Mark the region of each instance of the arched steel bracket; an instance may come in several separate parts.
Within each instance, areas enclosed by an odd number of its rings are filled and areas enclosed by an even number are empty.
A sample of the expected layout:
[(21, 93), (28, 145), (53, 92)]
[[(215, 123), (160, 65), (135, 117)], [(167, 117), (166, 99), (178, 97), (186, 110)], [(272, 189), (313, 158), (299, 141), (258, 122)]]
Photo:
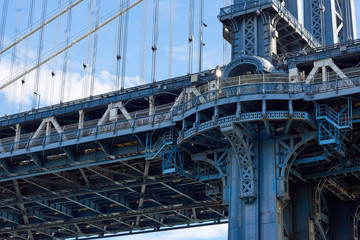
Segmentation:
[(220, 127), (221, 131), (225, 137), (230, 143), (236, 154), (238, 162), (240, 174), (241, 187), (240, 194), (240, 198), (247, 202), (253, 202), (256, 197), (256, 193), (255, 178), (253, 160), (255, 156), (253, 150), (255, 143), (253, 136), (248, 130), (242, 129), (236, 125), (233, 124), (229, 125), (228, 124)]
[(277, 158), (277, 163), (279, 167), (278, 173), (277, 186), (277, 196), (282, 202), (286, 202), (289, 198), (289, 176), (292, 165), (299, 153), (303, 150), (308, 146), (310, 141), (312, 141), (317, 137), (317, 133), (315, 131), (310, 133), (302, 135), (298, 140), (293, 136), (287, 137), (286, 142), (282, 139), (276, 140), (276, 144)]

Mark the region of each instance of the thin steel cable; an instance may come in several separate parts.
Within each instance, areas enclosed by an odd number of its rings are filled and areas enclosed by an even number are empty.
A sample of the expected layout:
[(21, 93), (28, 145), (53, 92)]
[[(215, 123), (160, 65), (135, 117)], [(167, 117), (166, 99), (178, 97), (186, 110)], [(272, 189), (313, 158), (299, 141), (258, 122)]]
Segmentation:
[(203, 7), (204, 3), (204, 0), (199, 0), (199, 43), (199, 51), (198, 55), (199, 61), (199, 65), (198, 72), (200, 73), (202, 70), (202, 62), (203, 54), (202, 50), (203, 44), (203, 17), (204, 11)]
[[(97, 30), (94, 35), (93, 55), (92, 64), (91, 84), (90, 87), (90, 96), (93, 96), (94, 92), (95, 77), (96, 71), (97, 50), (98, 42), (98, 36), (99, 32)], [(96, 7), (96, 26), (98, 29), (99, 25), (100, 13), (101, 1), (99, 0), (97, 0)]]
[(194, 32), (194, 0), (189, 0), (189, 25), (188, 44), (188, 74), (192, 74), (193, 56), (193, 50)]
[(172, 78), (173, 59), (173, 43), (174, 27), (174, 23), (175, 11), (174, 13), (175, 5), (175, 0), (171, 0), (170, 7), (170, 21), (169, 38), (169, 56), (168, 77), (169, 79)]
[[(72, 5), (73, 0), (69, 0), (68, 2), (70, 3), (68, 7), (60, 12), (59, 14), (54, 16), (49, 19), (46, 17), (48, 20), (47, 19), (44, 23), (42, 20), (40, 25), (39, 25), (35, 28), (32, 27), (30, 31), (26, 33), (16, 41), (5, 47), (4, 49), (0, 48), (0, 54), (1, 54), (6, 51), (13, 47), (15, 45), (21, 42), (33, 34), (47, 25), (63, 14), (69, 11), (83, 1), (84, 0), (79, 0), (73, 4)], [(7, 1), (9, 0), (4, 0)]]
[[(122, 16), (119, 16), (117, 24), (117, 37), (116, 56), (116, 90), (119, 90), (121, 87), (121, 82), (120, 84), (121, 78), (121, 61), (123, 57), (122, 54), (123, 33), (123, 21), (124, 15), (120, 15)], [(124, 1), (125, 0), (121, 0), (120, 5), (121, 6), (123, 5)]]
[[(38, 106), (40, 105), (39, 85), (40, 80), (41, 66), (39, 66), (36, 71), (35, 76), (33, 94), (32, 105), (32, 109), (34, 109)], [(38, 53), (37, 58), (38, 64), (40, 63), (42, 59), (42, 55), (44, 39), (44, 33), (46, 25), (40, 30), (39, 39)], [(46, 17), (47, 6), (48, 0), (43, 0), (41, 17), (41, 21), (45, 23)]]
[[(68, 48), (65, 52), (63, 60), (63, 68), (61, 84), (60, 89), (60, 103), (63, 103), (64, 101), (65, 88), (66, 82), (67, 69), (68, 51), (69, 51)], [(71, 28), (72, 17), (72, 13), (71, 9), (68, 13), (67, 11), (67, 19), (65, 31), (65, 40), (67, 46), (69, 44)]]
[[(85, 53), (84, 55), (85, 57), (83, 65), (84, 73), (82, 88), (82, 98), (86, 97), (88, 95), (89, 91), (89, 76), (88, 78), (89, 70), (89, 64), (91, 53), (91, 45), (92, 39), (90, 35), (87, 39), (87, 41), (85, 47)], [(89, 1), (88, 4), (88, 28), (90, 29), (92, 25), (93, 19), (93, 1)]]
[(147, 34), (147, 30), (148, 26), (147, 22), (148, 16), (148, 0), (144, 0), (143, 18), (142, 29), (142, 42), (140, 56), (141, 56), (140, 73), (140, 84), (144, 84), (145, 82), (146, 61), (146, 50)]
[[(124, 30), (123, 49), (123, 57), (121, 75), (121, 89), (122, 91), (125, 87), (126, 69), (127, 48), (128, 36), (128, 26), (129, 16), (129, 12), (126, 12), (124, 16)], [(125, 0), (126, 2), (125, 8), (129, 6), (129, 0)]]
[[(35, 4), (35, 0), (31, 0), (29, 8), (29, 13), (27, 30), (28, 28), (30, 32), (31, 31), (33, 22), (34, 8)], [(30, 39), (27, 39), (26, 46), (26, 51), (24, 59), (23, 71), (25, 71), (27, 68), (29, 55)], [(23, 97), (25, 92), (26, 94), (28, 87), (27, 89), (28, 84), (26, 84), (26, 77), (25, 75), (21, 82), (21, 94)], [(21, 112), (26, 99), (25, 98), (21, 98), (21, 102), (19, 106), (19, 112)]]
[[(9, 0), (4, 0), (3, 2), (2, 11), (0, 27), (0, 50), (4, 49), (3, 48), (3, 43), (4, 37), (6, 26), (7, 17), (8, 7)], [(1, 62), (1, 58), (2, 54), (0, 54), (0, 64)]]
[[(18, 4), (16, 14), (16, 21), (14, 35), (14, 42), (18, 38), (19, 28), (20, 21), (22, 13), (22, 0), (18, 0)], [(13, 49), (11, 56), (11, 63), (10, 74), (10, 78), (12, 78), (13, 71), (14, 67), (16, 67), (18, 66), (17, 57), (18, 59), (17, 52), (17, 47), (16, 45)], [(20, 106), (21, 98), (23, 97), (21, 94), (21, 88), (22, 87), (18, 88), (18, 83), (15, 83), (11, 85), (10, 91), (12, 96), (16, 95), (16, 99), (20, 99), (19, 104)], [(16, 108), (16, 106), (12, 107), (11, 107), (14, 111)]]
[[(51, 74), (50, 89), (48, 98), (48, 105), (52, 104), (53, 103), (54, 89), (54, 85), (56, 76), (57, 66), (57, 58), (55, 58), (53, 62), (53, 65)], [(61, 25), (61, 20), (60, 16), (57, 20), (56, 32), (55, 47), (55, 51), (57, 51), (59, 46), (59, 42)], [(58, 6), (59, 12), (60, 12), (62, 4), (62, 0), (58, 0)]]
[(159, 0), (154, 0), (154, 5), (153, 24), (153, 33), (152, 52), (152, 83), (155, 83), (157, 80), (157, 53), (158, 43), (159, 29), (158, 24), (159, 24), (158, 20), (159, 14)]
[[(224, 37), (223, 42), (223, 66), (225, 66), (229, 61), (228, 48), (228, 44), (226, 40), (225, 39)], [(223, 7), (225, 7), (229, 5), (229, 0), (223, 0)]]
[(34, 63), (24, 71), (19, 71), (15, 77), (11, 79), (3, 79), (0, 83), (0, 90), (6, 87), (12, 83), (20, 79), (33, 71), (38, 67), (48, 62), (68, 49), (74, 46), (90, 35), (99, 30), (114, 20), (119, 16), (123, 14), (131, 9), (144, 0), (130, 0), (131, 3), (129, 7), (122, 9), (116, 9), (102, 18), (103, 21), (100, 23), (98, 27), (94, 27), (83, 34), (86, 29), (76, 34), (72, 38), (70, 43), (66, 44), (66, 42), (61, 44), (61, 49), (57, 51), (50, 51), (44, 56), (46, 57), (40, 64)]
[[(114, 72), (115, 74), (115, 80), (113, 84), (112, 85), (112, 91), (116, 91), (118, 88), (117, 84), (116, 86), (116, 81), (117, 61), (118, 63), (117, 56), (117, 48), (118, 44), (117, 39), (118, 39), (119, 31), (118, 25), (116, 22), (114, 25), (115, 28), (114, 33), (114, 37), (113, 48), (111, 49), (116, 49), (116, 51), (111, 50), (112, 54), (112, 58), (111, 56), (112, 62), (111, 72)], [(119, 8), (121, 5), (121, 0), (117, 0), (117, 4)]]

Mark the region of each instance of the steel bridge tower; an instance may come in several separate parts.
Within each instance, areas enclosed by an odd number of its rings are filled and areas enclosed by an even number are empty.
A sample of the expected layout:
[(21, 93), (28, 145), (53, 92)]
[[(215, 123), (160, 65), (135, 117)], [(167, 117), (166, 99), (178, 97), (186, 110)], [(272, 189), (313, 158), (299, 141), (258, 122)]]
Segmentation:
[[(326, 179), (316, 182), (323, 173), (317, 173), (318, 178), (303, 177), (324, 164), (332, 165), (331, 170), (340, 168), (341, 162), (348, 161), (353, 152), (344, 145), (344, 137), (354, 126), (352, 96), (346, 95), (340, 100), (336, 94), (329, 93), (321, 97), (311, 97), (313, 104), (305, 96), (301, 100), (295, 95), (298, 90), (295, 84), (304, 81), (309, 84), (319, 82), (328, 84), (335, 78), (348, 79), (347, 75), (341, 70), (347, 66), (339, 59), (345, 58), (355, 66), (358, 60), (345, 47), (351, 44), (344, 44), (336, 55), (329, 54), (332, 48), (338, 49), (342, 42), (352, 41), (356, 37), (354, 10), (354, 2), (350, 0), (313, 0), (309, 1), (297, 0), (263, 0), (259, 1), (235, 0), (233, 5), (222, 9), (219, 18), (223, 25), (223, 36), (232, 46), (232, 61), (224, 68), (224, 79), (238, 78), (239, 84), (249, 84), (248, 77), (263, 74), (263, 79), (259, 78), (259, 82), (264, 84), (262, 96), (258, 95), (251, 100), (238, 102), (237, 109), (238, 116), (251, 112), (253, 108), (259, 108), (259, 115), (264, 124), (253, 123), (254, 115), (239, 123), (227, 123), (220, 126), (221, 132), (232, 146), (229, 179), (229, 239), (351, 239), (358, 228), (347, 219), (356, 219), (356, 209), (352, 204), (345, 202), (355, 198), (349, 190), (348, 182), (344, 184), (342, 179)], [(294, 83), (290, 88), (295, 87), (288, 96), (274, 94), (278, 89), (267, 89), (267, 82), (278, 81), (273, 78), (267, 80), (267, 76), (281, 74), (284, 70), (289, 71), (289, 82)], [(303, 121), (294, 121), (295, 110), (306, 110), (308, 115), (301, 116), (311, 128), (317, 129), (318, 133), (302, 125)], [(308, 85), (310, 93), (315, 95), (313, 86)], [(332, 45), (327, 52), (325, 45)], [(338, 219), (344, 219), (342, 223), (336, 223)], [(358, 71), (354, 68), (343, 71)], [(273, 113), (275, 109), (285, 111)], [(320, 78), (318, 73), (321, 68), (322, 74)], [(269, 121), (275, 117), (277, 122)], [(317, 144), (312, 143), (316, 138)], [(327, 160), (320, 160), (319, 156)]]
[(233, 5), (221, 9), (218, 18), (223, 24), (223, 36), (232, 46), (232, 61), (224, 67), (135, 87), (25, 112), (0, 118), (0, 238), (5, 239), (74, 239), (81, 237), (134, 234), (139, 230), (149, 232), (175, 228), (224, 223), (228, 220), (229, 240), (246, 239), (359, 239), (360, 221), (360, 77), (360, 42), (355, 39), (354, 2), (350, 0), (265, 0), (253, 1), (235, 0)]

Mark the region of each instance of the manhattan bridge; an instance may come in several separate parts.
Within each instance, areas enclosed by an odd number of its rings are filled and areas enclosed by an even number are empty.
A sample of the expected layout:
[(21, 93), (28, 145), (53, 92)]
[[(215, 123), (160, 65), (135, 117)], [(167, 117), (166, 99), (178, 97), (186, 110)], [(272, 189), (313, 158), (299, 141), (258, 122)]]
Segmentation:
[[(21, 99), (31, 74), (36, 75), (31, 86), (32, 104), (21, 104), (19, 109), (0, 118), (0, 239), (91, 239), (208, 225), (228, 223), (228, 239), (360, 239), (360, 41), (356, 40), (354, 0), (233, 0), (218, 10), (218, 19), (223, 26), (222, 35), (231, 48), (231, 59), (222, 66), (202, 69), (203, 44), (202, 34), (207, 1), (185, 1), (189, 9), (186, 15), (188, 72), (165, 80), (157, 79), (158, 62), (163, 56), (159, 54), (159, 12), (163, 1), (117, 0), (108, 14), (100, 18), (101, 0), (59, 0), (55, 11), (47, 11), (47, 1), (24, 1), (29, 5), (26, 9), (19, 0), (17, 11), (9, 11), (9, 0), (1, 0), (0, 66), (6, 64), (5, 55), (12, 59), (10, 76), (0, 76), (2, 93), (15, 91)], [(141, 76), (145, 75), (144, 66), (151, 67), (151, 83), (128, 87), (124, 75), (126, 50), (132, 43), (125, 41), (129, 24), (127, 14), (142, 8), (151, 14), (151, 22), (139, 16), (140, 32), (152, 32), (151, 61), (141, 56)], [(102, 53), (96, 49), (103, 29), (110, 23), (116, 23), (116, 44), (113, 49), (116, 88), (97, 96), (94, 75)], [(65, 94), (73, 86), (68, 81), (70, 51), (83, 43), (84, 62), (82, 66), (85, 76), (82, 85), (82, 98), (68, 101)], [(51, 80), (58, 77), (57, 99), (42, 105), (39, 80), (46, 69), (50, 69), (48, 90), (55, 83)], [(5, 39), (5, 27), (12, 14), (15, 31), (13, 38)], [(71, 35), (70, 27), (82, 18), (85, 22), (84, 31)], [(30, 61), (29, 46), (34, 35), (38, 44), (34, 62)], [(44, 49), (44, 37), (53, 36), (53, 51)], [(170, 24), (173, 30), (175, 0), (170, 0)], [(80, 8), (89, 14), (80, 16), (75, 13)], [(196, 55), (198, 59), (198, 70), (192, 69)], [(176, 36), (170, 28), (169, 43)], [(170, 47), (170, 62), (174, 50)]]

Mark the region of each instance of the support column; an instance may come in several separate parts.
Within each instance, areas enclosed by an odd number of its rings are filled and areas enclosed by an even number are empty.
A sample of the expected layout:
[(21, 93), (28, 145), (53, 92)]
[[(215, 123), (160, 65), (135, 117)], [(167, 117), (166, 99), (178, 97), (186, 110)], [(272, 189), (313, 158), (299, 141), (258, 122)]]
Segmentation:
[(238, 161), (235, 152), (231, 150), (230, 171), (230, 179), (229, 183), (230, 183), (229, 189), (230, 187), (229, 206), (229, 213), (228, 236), (228, 240), (231, 240), (240, 239), (241, 234), (240, 221), (240, 205), (241, 201), (239, 197), (240, 195), (240, 183), (239, 178), (240, 180), (239, 167)]
[(149, 115), (154, 115), (155, 113), (155, 96), (150, 96), (149, 99)]
[[(268, 137), (264, 128), (258, 133), (254, 133), (252, 141), (249, 136), (249, 130), (233, 125), (230, 132), (229, 127), (222, 127), (222, 131), (233, 147), (230, 164), (230, 177), (229, 186), (230, 192), (229, 227), (228, 240), (249, 239), (274, 239), (283, 240), (283, 214), (282, 203), (277, 199), (276, 188), (276, 168), (274, 140)], [(243, 165), (246, 160), (250, 160), (248, 165)], [(245, 171), (249, 168), (252, 171)]]
[(19, 146), (18, 142), (20, 141), (21, 131), (21, 126), (22, 128), (21, 124), (16, 124), (15, 135), (14, 141), (15, 143), (15, 148), (16, 150)]
[(283, 240), (283, 209), (282, 204), (277, 197), (276, 190), (276, 172), (275, 141), (267, 136), (266, 130), (264, 129), (258, 133), (258, 156), (259, 168), (258, 173), (259, 175), (258, 180), (259, 192), (258, 190), (259, 208), (259, 219), (260, 239), (274, 239)]
[(313, 196), (311, 192), (311, 185), (307, 184), (298, 185), (293, 189), (293, 193), (291, 198), (293, 203), (292, 205), (293, 209), (292, 208), (293, 214), (293, 227), (294, 231), (293, 233), (294, 239), (305, 239), (314, 240), (315, 236), (313, 219), (314, 215), (314, 209)]
[(258, 210), (258, 202), (256, 194), (257, 189), (256, 182), (256, 176), (257, 160), (256, 153), (257, 149), (254, 134), (250, 131), (236, 125), (231, 125), (229, 126), (222, 126), (221, 130), (225, 137), (228, 139), (232, 146), (230, 166), (230, 179), (229, 183), (230, 195), (229, 229), (228, 236), (228, 240), (249, 239), (259, 239)]
[(85, 112), (84, 110), (79, 110), (79, 120), (78, 129), (83, 129), (84, 124), (84, 120)]

